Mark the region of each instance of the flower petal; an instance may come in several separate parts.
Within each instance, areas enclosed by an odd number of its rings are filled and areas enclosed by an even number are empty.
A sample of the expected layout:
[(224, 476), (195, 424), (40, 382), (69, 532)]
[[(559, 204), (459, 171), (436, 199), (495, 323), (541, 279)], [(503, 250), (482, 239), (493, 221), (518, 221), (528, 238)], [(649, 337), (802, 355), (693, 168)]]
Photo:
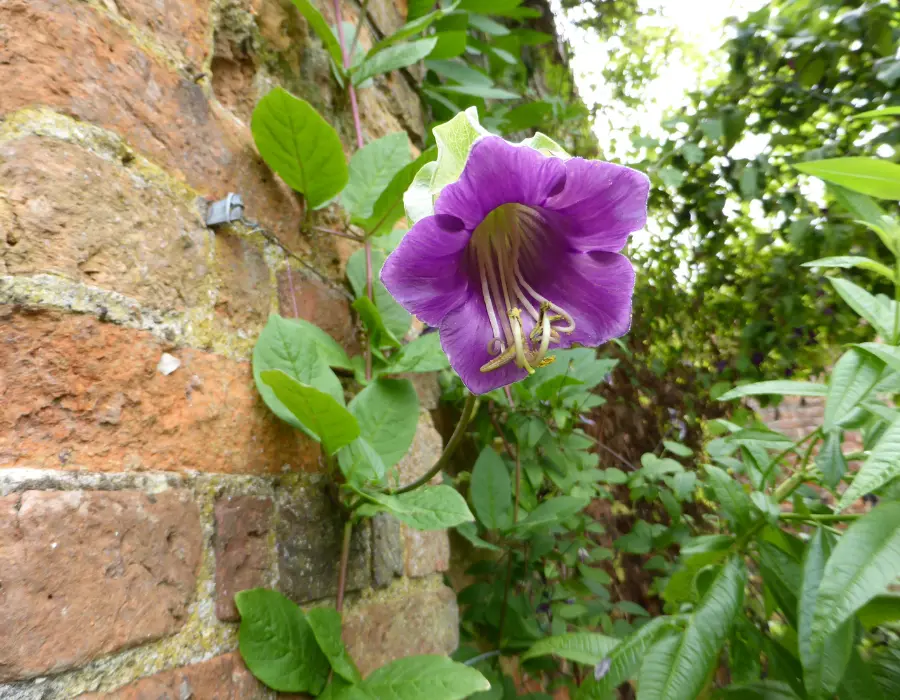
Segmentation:
[(554, 227), (564, 232), (570, 246), (578, 250), (597, 250), (617, 253), (624, 247), (629, 234), (644, 227), (646, 223), (649, 180), (645, 174), (629, 168), (605, 162), (574, 158), (565, 162), (567, 173), (565, 186), (560, 193), (548, 199), (544, 205), (545, 209), (555, 213), (563, 223)]
[(481, 372), (481, 367), (494, 358), (488, 351), (488, 344), (494, 337), (482, 296), (478, 294), (471, 294), (458, 306), (445, 316), (439, 328), (441, 344), (452, 366), (471, 393), (482, 394), (525, 378), (528, 374), (512, 361), (500, 368), (489, 372)]
[(464, 230), (451, 232), (441, 226), (437, 217), (432, 216), (420, 220), (403, 238), (400, 244), (387, 258), (382, 268), (381, 279), (392, 296), (408, 311), (429, 325), (438, 326), (446, 313), (461, 303), (467, 292), (469, 280), (465, 258), (465, 248), (470, 238), (470, 233)]
[(500, 137), (488, 136), (480, 139), (473, 145), (459, 180), (447, 186), (439, 196), (435, 206), (435, 213), (454, 216), (462, 219), (469, 230), (474, 230), (489, 213), (503, 204), (516, 203), (537, 207), (541, 206), (553, 195), (565, 191), (568, 178), (565, 163), (558, 158), (548, 157), (529, 147), (510, 144)]
[(589, 347), (596, 347), (627, 333), (631, 325), (632, 298), (635, 282), (635, 273), (630, 261), (621, 254), (598, 251), (586, 253), (567, 251), (552, 251), (546, 245), (538, 260), (523, 259), (522, 273), (536, 291), (571, 314), (577, 326), (571, 334), (561, 333), (561, 344), (553, 347), (570, 347), (574, 342)]

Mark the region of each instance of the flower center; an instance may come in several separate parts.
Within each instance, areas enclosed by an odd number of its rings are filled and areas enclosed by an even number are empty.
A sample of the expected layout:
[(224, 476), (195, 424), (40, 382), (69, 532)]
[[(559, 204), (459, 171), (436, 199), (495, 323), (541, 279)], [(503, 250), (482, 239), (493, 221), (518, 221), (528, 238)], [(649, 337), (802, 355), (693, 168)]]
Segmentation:
[[(571, 333), (576, 329), (572, 315), (538, 293), (522, 274), (520, 260), (523, 254), (537, 260), (539, 253), (536, 243), (539, 236), (545, 235), (545, 225), (540, 213), (524, 205), (511, 203), (503, 205), (490, 212), (474, 231), (469, 246), (493, 334), (487, 348), (489, 354), (497, 356), (481, 367), (482, 372), (494, 371), (512, 361), (519, 367), (533, 374), (535, 367), (546, 366), (556, 358), (546, 356), (551, 344), (560, 342), (560, 333)], [(532, 328), (528, 333), (526, 324)]]

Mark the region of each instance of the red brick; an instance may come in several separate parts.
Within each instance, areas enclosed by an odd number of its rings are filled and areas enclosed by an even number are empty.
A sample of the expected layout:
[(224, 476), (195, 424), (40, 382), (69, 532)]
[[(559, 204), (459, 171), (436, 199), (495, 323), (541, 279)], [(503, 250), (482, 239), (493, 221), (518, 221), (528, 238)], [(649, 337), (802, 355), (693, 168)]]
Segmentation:
[(0, 232), (0, 270), (14, 276), (48, 272), (90, 285), (119, 292), (164, 310), (179, 309), (205, 302), (205, 282), (212, 235), (206, 227), (196, 206), (188, 205), (159, 186), (147, 182), (132, 166), (103, 158), (74, 145), (45, 138), (27, 137), (0, 145), (0, 202)]
[(93, 693), (80, 695), (78, 700), (186, 700), (267, 700), (273, 696), (263, 685), (254, 678), (243, 662), (238, 652), (212, 658), (208, 661), (164, 672), (139, 680), (108, 693)]
[(0, 681), (26, 678), (75, 667), (100, 655), (147, 642), (175, 632), (185, 623), (188, 604), (193, 597), (200, 558), (201, 534), (198, 510), (187, 492), (171, 491), (155, 495), (134, 492), (71, 491), (67, 492), (31, 491), (0, 498)]
[(364, 675), (398, 658), (421, 654), (449, 654), (457, 648), (459, 639), (458, 611), (455, 593), (450, 589), (442, 586), (435, 590), (415, 591), (395, 590), (396, 597), (382, 602), (374, 602), (345, 612), (343, 636), (351, 654)]
[(157, 0), (150, 2), (143, 0), (115, 0), (115, 5), (122, 17), (139, 27), (153, 34), (156, 39), (166, 46), (178, 50), (188, 59), (195, 69), (201, 68), (209, 52), (208, 43), (210, 0)]
[(349, 298), (339, 290), (313, 278), (285, 269), (278, 272), (278, 289), (280, 313), (287, 317), (298, 317), (316, 325), (324, 330), (351, 354), (360, 354), (356, 325), (352, 321)]
[[(319, 446), (273, 416), (264, 405), (253, 384), (250, 364), (194, 349), (165, 347), (149, 333), (100, 322), (96, 318), (45, 311), (31, 312), (0, 306), (0, 457), (0, 466), (126, 471), (140, 469), (166, 471), (192, 470), (231, 473), (277, 473), (285, 465), (306, 470), (318, 469)], [(166, 377), (155, 369), (164, 350), (180, 359), (182, 366)]]
[(271, 499), (244, 496), (220, 499), (215, 506), (216, 529), (215, 542), (216, 570), (216, 613), (219, 620), (238, 621), (240, 617), (234, 601), (234, 595), (243, 590), (265, 586), (266, 576), (272, 564), (272, 554), (269, 542), (273, 505)]
[(5, 41), (0, 44), (0, 117), (26, 107), (45, 106), (114, 131), (154, 162), (182, 174), (189, 184), (209, 197), (222, 198), (231, 190), (242, 193), (248, 217), (261, 221), (295, 242), (301, 211), (297, 199), (270, 171), (257, 155), (248, 128), (208, 99), (201, 85), (174, 72), (159, 59), (139, 49), (125, 30), (84, 3), (71, 3), (64, 0), (8, 0), (0, 6), (0, 23), (3, 27)]
[(264, 325), (269, 315), (272, 293), (269, 269), (261, 251), (248, 240), (227, 230), (217, 231), (215, 237), (215, 268), (220, 285), (216, 296), (215, 309), (220, 319), (233, 330), (250, 329), (255, 333)]
[(450, 551), (450, 544), (447, 530), (433, 531), (421, 531), (410, 528), (404, 526), (405, 550), (405, 567), (407, 576), (420, 577), (436, 573), (445, 572), (449, 569)]

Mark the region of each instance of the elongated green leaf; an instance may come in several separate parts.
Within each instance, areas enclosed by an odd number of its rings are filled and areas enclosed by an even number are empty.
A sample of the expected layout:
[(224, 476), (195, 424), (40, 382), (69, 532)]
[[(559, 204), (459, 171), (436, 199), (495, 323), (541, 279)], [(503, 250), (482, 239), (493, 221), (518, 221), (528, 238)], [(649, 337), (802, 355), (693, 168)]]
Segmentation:
[(468, 35), (466, 31), (462, 30), (444, 30), (435, 35), (437, 42), (435, 46), (428, 55), (430, 59), (439, 60), (451, 59), (460, 56), (465, 52), (468, 39)]
[[(373, 277), (373, 293), (378, 316), (384, 328), (388, 332), (383, 340), (387, 346), (400, 347), (399, 339), (405, 336), (411, 324), (411, 316), (390, 294), (379, 279), (379, 274), (384, 261), (384, 254), (373, 251), (372, 255)], [(346, 274), (357, 297), (366, 298), (366, 276), (365, 253), (362, 249), (352, 255), (347, 263)], [(369, 309), (365, 309), (375, 327), (378, 327), (378, 319), (369, 314)]]
[(364, 437), (359, 437), (340, 450), (337, 454), (339, 467), (349, 483), (359, 488), (368, 483), (378, 484), (382, 481), (386, 473), (387, 469), (381, 456)]
[(693, 455), (693, 450), (685, 445), (671, 440), (663, 440), (663, 444), (666, 449), (677, 456), (684, 457), (689, 457)]
[(487, 75), (461, 61), (449, 60), (434, 60), (428, 59), (425, 64), (427, 68), (434, 71), (443, 77), (447, 78), (461, 84), (492, 86), (494, 81)]
[(865, 157), (845, 157), (795, 164), (797, 170), (860, 193), (878, 198), (896, 201), (900, 199), (900, 165), (884, 160)]
[(307, 0), (292, 0), (293, 4), (297, 8), (320, 39), (337, 67), (343, 66), (343, 59), (340, 45), (328, 23), (317, 9)]
[(869, 342), (859, 344), (855, 346), (861, 350), (871, 354), (881, 360), (894, 370), (900, 370), (900, 348), (879, 343)]
[(735, 557), (726, 563), (712, 582), (703, 598), (691, 617), (687, 627), (681, 635), (668, 639), (656, 645), (641, 667), (638, 700), (696, 700), (700, 695), (710, 671), (716, 661), (733, 623), (742, 606), (747, 578), (747, 571), (742, 558)]
[(822, 472), (824, 484), (832, 489), (837, 485), (848, 468), (842, 450), (843, 432), (837, 429), (827, 433), (815, 459), (816, 466)]
[(512, 523), (512, 514), (513, 506), (511, 482), (507, 468), (497, 453), (490, 447), (485, 447), (481, 452), (472, 470), (470, 486), (470, 501), (479, 520), (488, 530), (507, 529)]
[(239, 648), (244, 661), (254, 676), (274, 690), (295, 693), (310, 692), (316, 696), (324, 687), (328, 678), (329, 661), (320, 649), (306, 616), (298, 606), (278, 592), (264, 589), (253, 589), (239, 592), (234, 598), (241, 617), (239, 636)]
[(388, 511), (400, 520), (413, 528), (421, 530), (436, 530), (459, 526), (461, 523), (475, 521), (463, 497), (452, 487), (444, 485), (429, 485), (395, 496), (379, 493), (365, 492), (364, 496), (377, 505), (379, 509)]
[(381, 379), (372, 382), (351, 401), (348, 408), (359, 424), (361, 436), (372, 446), (381, 457), (385, 467), (390, 468), (399, 462), (408, 451), (415, 435), (419, 414), (419, 404), (417, 395), (411, 382), (404, 379)]
[(456, 527), (456, 531), (472, 544), (476, 548), (500, 552), (501, 548), (485, 540), (478, 536), (478, 531), (477, 526), (473, 523), (464, 523)]
[(591, 674), (588, 679), (579, 689), (576, 695), (576, 700), (611, 700), (616, 688), (635, 676), (647, 651), (659, 640), (673, 633), (675, 624), (672, 618), (658, 617), (638, 629), (613, 648), (608, 657), (610, 662), (607, 671), (599, 678)]
[(425, 30), (435, 21), (454, 11), (459, 3), (454, 1), (444, 8), (440, 8), (417, 17), (412, 7), (409, 8), (410, 21), (374, 45), (370, 51), (372, 55), (398, 42), (406, 39)]
[(867, 291), (847, 280), (833, 277), (828, 278), (838, 293), (851, 308), (871, 324), (880, 336), (890, 339), (893, 335), (894, 319), (891, 310), (881, 303)]
[(489, 690), (491, 686), (487, 679), (477, 670), (443, 656), (424, 655), (402, 658), (374, 671), (361, 683), (349, 689), (339, 696), (339, 700), (462, 700), (476, 693)]
[(411, 163), (405, 166), (393, 177), (388, 185), (382, 192), (375, 203), (371, 217), (357, 222), (366, 232), (370, 236), (384, 236), (390, 233), (397, 222), (404, 214), (404, 197), (415, 177), (427, 164), (433, 162), (437, 155), (437, 149), (433, 147), (424, 151)]
[(900, 116), (900, 106), (895, 107), (890, 107), (872, 110), (860, 113), (852, 117), (856, 119), (873, 118), (891, 116)]
[(889, 482), (900, 474), (900, 416), (889, 426), (871, 452), (842, 496), (837, 509), (842, 510), (852, 504), (864, 495), (877, 489)]
[(886, 700), (900, 697), (900, 682), (897, 688), (890, 690), (876, 680), (875, 672), (878, 667), (873, 663), (866, 663), (861, 657), (858, 651), (855, 647), (851, 653), (850, 661), (848, 665), (838, 694), (840, 698), (867, 700)]
[(883, 363), (869, 354), (861, 352), (856, 349), (851, 349), (840, 358), (833, 369), (829, 379), (829, 392), (826, 399), (823, 428), (826, 432), (834, 430), (837, 426), (868, 394), (875, 385), (883, 369)]
[(378, 199), (400, 170), (410, 162), (409, 139), (405, 132), (393, 133), (371, 142), (355, 152), (351, 159), (349, 167), (349, 179), (347, 185), (341, 194), (341, 204), (350, 215), (354, 223), (364, 222), (372, 216)]
[(889, 622), (895, 622), (900, 620), (900, 595), (894, 594), (886, 594), (877, 596), (871, 600), (858, 611), (857, 615), (861, 623), (868, 629), (876, 627)]
[(828, 389), (827, 385), (798, 381), (774, 380), (776, 381), (766, 381), (749, 384), (737, 387), (719, 397), (719, 401), (726, 401), (749, 396), (766, 395), (811, 396), (827, 396)]
[(354, 85), (358, 85), (375, 76), (412, 65), (423, 59), (431, 53), (437, 43), (437, 38), (428, 38), (414, 41), (395, 44), (377, 52), (367, 54), (365, 61), (352, 72), (352, 80)]
[(328, 366), (329, 362), (349, 365), (349, 360), (341, 348), (325, 333), (311, 324), (273, 314), (257, 340), (253, 353), (253, 373), (256, 386), (267, 405), (279, 418), (308, 433), (308, 429), (276, 396), (274, 392), (261, 378), (262, 372), (269, 370), (281, 370), (301, 382), (326, 393), (336, 400), (339, 404), (343, 404), (343, 389), (338, 379)]
[(893, 281), (894, 277), (893, 271), (885, 265), (865, 257), (857, 256), (836, 256), (819, 259), (802, 265), (805, 267), (823, 267), (846, 268), (859, 268), (871, 271)]
[(736, 686), (730, 686), (721, 690), (716, 697), (725, 700), (799, 700), (799, 697), (787, 683), (768, 680)]
[(849, 620), (830, 635), (817, 643), (813, 642), (812, 627), (817, 598), (827, 560), (831, 553), (831, 542), (827, 533), (819, 527), (809, 544), (804, 564), (802, 585), (798, 609), (798, 647), (804, 670), (804, 683), (810, 698), (818, 698), (824, 695), (831, 695), (836, 691), (849, 661), (853, 640), (853, 619)]
[(890, 502), (879, 506), (852, 524), (838, 542), (826, 564), (818, 594), (811, 629), (811, 642), (814, 647), (824, 645), (825, 641), (861, 608), (878, 595), (886, 592), (888, 586), (900, 573), (900, 502)]
[(348, 181), (348, 169), (338, 134), (309, 103), (292, 95), (280, 88), (275, 88), (259, 101), (252, 115), (251, 130), (258, 150), (267, 165), (291, 187), (305, 196), (311, 208), (317, 208), (339, 194)]
[(342, 625), (341, 614), (335, 609), (331, 607), (311, 608), (307, 614), (307, 619), (320, 649), (324, 653), (335, 673), (351, 683), (359, 683), (363, 678), (345, 647), (342, 638)]
[(438, 333), (432, 332), (421, 336), (401, 349), (399, 353), (393, 358), (388, 369), (389, 373), (419, 373), (440, 371), (449, 367), (449, 361), (441, 346)]
[(331, 396), (308, 385), (299, 382), (280, 370), (267, 370), (260, 374), (261, 381), (270, 387), (281, 402), (311, 434), (314, 438), (320, 441), (328, 454), (333, 454), (359, 436), (359, 426), (354, 416)]
[(711, 465), (706, 465), (709, 484), (713, 489), (718, 500), (736, 532), (740, 533), (750, 525), (753, 508), (749, 497), (739, 482), (734, 479), (721, 469)]
[(553, 655), (584, 664), (595, 665), (609, 657), (611, 652), (619, 645), (620, 640), (600, 634), (588, 633), (572, 633), (544, 638), (532, 646), (526, 653), (521, 656), (522, 660), (548, 655)]
[(522, 96), (517, 93), (500, 88), (476, 83), (470, 83), (458, 85), (443, 85), (438, 88), (441, 92), (466, 95), (488, 99), (505, 100), (519, 99)]
[(519, 521), (515, 527), (519, 529), (531, 529), (550, 524), (557, 524), (562, 520), (578, 513), (586, 507), (587, 503), (583, 498), (568, 496), (558, 496), (546, 500), (541, 503), (525, 518)]

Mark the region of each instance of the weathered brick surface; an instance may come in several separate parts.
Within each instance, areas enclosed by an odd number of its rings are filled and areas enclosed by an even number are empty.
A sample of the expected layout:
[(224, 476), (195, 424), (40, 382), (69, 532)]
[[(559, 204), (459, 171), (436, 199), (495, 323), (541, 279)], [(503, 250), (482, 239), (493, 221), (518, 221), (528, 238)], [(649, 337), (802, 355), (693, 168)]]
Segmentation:
[[(415, 436), (409, 451), (396, 466), (401, 484), (408, 484), (426, 473), (440, 456), (443, 449), (443, 441), (441, 436), (435, 428), (429, 413), (420, 414)], [(440, 483), (440, 474), (434, 478), (436, 483)]]
[(381, 513), (372, 518), (371, 522), (373, 541), (372, 549), (373, 555), (373, 579), (375, 585), (381, 587), (388, 586), (393, 580), (395, 576), (404, 575), (404, 542), (401, 531), (401, 524), (397, 519), (387, 513)]
[(455, 594), (451, 589), (442, 586), (436, 590), (414, 591), (398, 591), (396, 597), (384, 602), (374, 602), (345, 612), (343, 637), (348, 649), (364, 675), (385, 664), (405, 656), (420, 654), (450, 654), (458, 645), (458, 611)]
[(357, 337), (357, 331), (351, 316), (349, 298), (339, 290), (313, 278), (298, 274), (296, 270), (289, 272), (285, 269), (278, 272), (278, 289), (280, 312), (283, 316), (302, 318), (322, 328), (351, 354), (359, 354), (360, 348)]
[(412, 577), (420, 577), (435, 573), (445, 572), (449, 569), (450, 559), (450, 544), (447, 530), (435, 531), (421, 531), (410, 528), (404, 526), (403, 531), (405, 542), (405, 574)]
[[(337, 590), (338, 571), (343, 532), (343, 516), (323, 485), (311, 485), (297, 488), (286, 501), (280, 504), (276, 529), (279, 578), (279, 589), (296, 602), (301, 603), (335, 595)], [(368, 527), (355, 527), (351, 544), (346, 590), (350, 591), (368, 587), (371, 582), (371, 535)]]
[(0, 498), (0, 681), (30, 677), (73, 667), (105, 653), (146, 642), (175, 632), (185, 621), (188, 605), (194, 593), (199, 560), (201, 535), (198, 510), (186, 492), (171, 491), (152, 496), (137, 492), (103, 492), (91, 491), (45, 492), (32, 491)]
[(205, 225), (197, 207), (147, 181), (134, 168), (102, 158), (72, 144), (39, 137), (27, 137), (0, 145), (0, 203), (0, 259), (0, 272), (17, 275), (51, 272), (79, 282), (122, 293), (164, 310), (184, 308), (203, 303), (212, 235)]
[[(261, 401), (253, 384), (250, 365), (198, 350), (166, 348), (148, 333), (106, 324), (92, 317), (46, 312), (27, 312), (0, 306), (0, 449), (0, 466), (127, 471), (139, 469), (167, 471), (196, 470), (210, 472), (243, 473), (278, 473), (286, 464), (295, 469), (317, 470), (319, 446), (273, 416)], [(182, 365), (167, 377), (155, 369), (164, 350), (180, 359)]]
[(269, 269), (260, 249), (249, 240), (233, 233), (228, 229), (221, 229), (215, 234), (215, 270), (219, 285), (216, 296), (215, 309), (217, 315), (226, 327), (230, 326), (232, 330), (249, 330), (255, 334), (265, 323), (269, 315), (272, 293)]
[(273, 505), (271, 499), (246, 496), (222, 498), (215, 505), (216, 532), (215, 539), (216, 573), (216, 613), (219, 620), (238, 621), (240, 617), (234, 601), (234, 595), (243, 590), (264, 586), (272, 563), (272, 550), (270, 540)]
[(164, 672), (139, 680), (108, 693), (90, 693), (79, 696), (79, 700), (267, 700), (275, 696), (255, 679), (244, 664), (237, 652), (212, 658), (208, 661)]
[(4, 41), (0, 43), (0, 117), (25, 107), (48, 106), (69, 115), (112, 130), (153, 161), (183, 175), (189, 184), (209, 197), (219, 198), (234, 190), (243, 195), (248, 215), (289, 236), (295, 236), (302, 210), (293, 194), (271, 173), (256, 153), (248, 129), (208, 100), (201, 85), (174, 72), (158, 58), (137, 47), (127, 31), (86, 4), (54, 0), (8, 0), (0, 5), (0, 24), (4, 30)]
[(201, 68), (209, 52), (208, 40), (211, 0), (155, 0), (151, 2), (144, 0), (115, 0), (114, 6), (122, 17), (139, 28), (153, 35), (157, 40), (168, 48), (173, 48), (183, 54), (195, 71)]

